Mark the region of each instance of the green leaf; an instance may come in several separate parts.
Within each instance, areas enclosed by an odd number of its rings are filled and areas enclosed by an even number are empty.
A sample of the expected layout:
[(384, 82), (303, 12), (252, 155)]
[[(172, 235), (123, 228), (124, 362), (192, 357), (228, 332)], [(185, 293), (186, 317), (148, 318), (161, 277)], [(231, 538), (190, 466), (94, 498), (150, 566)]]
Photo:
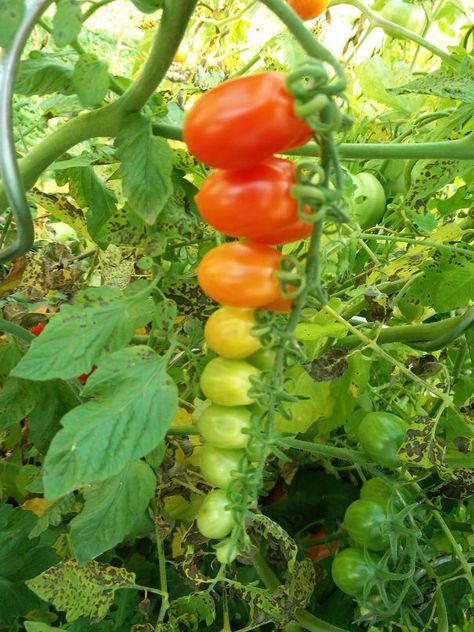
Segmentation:
[(214, 601), (210, 594), (202, 592), (197, 592), (176, 599), (170, 603), (170, 617), (174, 623), (184, 622), (187, 629), (199, 630), (199, 624), (203, 623), (207, 626), (212, 625), (216, 617), (216, 610)]
[(387, 90), (393, 94), (401, 95), (406, 94), (426, 94), (446, 98), (460, 100), (466, 103), (474, 103), (474, 85), (472, 78), (473, 68), (461, 73), (453, 68), (444, 65), (439, 69), (430, 73), (425, 73), (413, 81), (398, 87)]
[(152, 131), (151, 120), (140, 115), (136, 114), (130, 116), (127, 123), (120, 131), (116, 140), (117, 155), (121, 163), (121, 173), (123, 181), (123, 190), (134, 212), (149, 225), (154, 223), (163, 209), (173, 190), (171, 177), (173, 161), (173, 154), (166, 140), (154, 137)]
[(70, 193), (81, 208), (88, 207), (87, 220), (87, 224), (88, 232), (94, 240), (100, 240), (102, 229), (117, 210), (115, 193), (107, 188), (104, 183), (97, 175), (92, 165), (79, 167), (69, 168), (64, 171), (64, 176), (68, 179), (69, 183)]
[(65, 560), (47, 570), (37, 577), (27, 582), (28, 587), (41, 598), (52, 603), (58, 610), (66, 612), (66, 621), (73, 621), (82, 616), (98, 619), (104, 618), (113, 602), (115, 591), (124, 588), (134, 587), (135, 575), (123, 569), (91, 561), (87, 566), (81, 567), (73, 560)]
[(55, 499), (87, 484), (95, 483), (116, 475), (130, 463), (152, 451), (164, 437), (177, 410), (177, 388), (165, 371), (165, 361), (159, 358), (152, 349), (142, 346), (135, 346), (115, 353), (105, 358), (99, 368), (89, 379), (82, 394), (91, 399), (66, 414), (62, 420), (64, 428), (58, 432), (51, 444), (44, 463), (45, 474), (44, 478), (45, 494), (49, 499)]
[(40, 603), (24, 584), (24, 580), (34, 576), (58, 561), (58, 556), (51, 547), (42, 545), (38, 538), (30, 539), (29, 534), (37, 521), (36, 515), (4, 503), (0, 508), (0, 624), (4, 625), (11, 624), (14, 619), (25, 614), (31, 609), (39, 607)]
[(31, 382), (13, 377), (9, 377), (0, 389), (0, 429), (5, 429), (17, 424), (26, 417), (36, 404), (36, 390), (34, 386)]
[(474, 296), (474, 258), (461, 253), (443, 251), (434, 253), (431, 259), (422, 264), (422, 273), (410, 284), (405, 296), (406, 300), (413, 304), (432, 307), (439, 313), (447, 312), (468, 305)]
[(79, 397), (70, 385), (60, 380), (53, 380), (53, 381), (36, 384), (36, 400), (35, 405), (28, 415), (30, 436), (31, 440), (36, 448), (41, 454), (45, 454), (52, 439), (60, 427), (60, 419), (70, 410), (80, 403)]
[(91, 107), (100, 103), (104, 98), (109, 88), (109, 81), (108, 64), (100, 60), (94, 55), (87, 54), (80, 57), (75, 66), (72, 78), (74, 88), (78, 96), (81, 103), (84, 107)]
[(20, 25), (24, 14), (24, 0), (0, 0), (0, 47), (7, 47)]
[(80, 7), (80, 2), (77, 0), (57, 0), (57, 6), (55, 15), (53, 21), (53, 36), (55, 44), (60, 48), (74, 41), (80, 33), (82, 25), (82, 17)]
[(29, 621), (25, 621), (24, 624), (26, 632), (54, 632), (58, 629), (41, 622)]
[(57, 93), (68, 95), (72, 94), (74, 91), (72, 83), (72, 68), (68, 65), (45, 53), (35, 51), (30, 53), (30, 57), (20, 63), (17, 77), (15, 87), (16, 92), (27, 96), (36, 95), (40, 96)]
[(85, 506), (79, 515), (70, 522), (70, 542), (73, 555), (80, 564), (84, 564), (123, 541), (125, 537), (131, 534), (145, 512), (147, 507), (155, 492), (156, 480), (152, 469), (142, 461), (136, 461), (117, 475), (84, 491)]
[(129, 292), (129, 296), (114, 288), (101, 287), (88, 289), (76, 295), (74, 305), (64, 304), (42, 333), (32, 341), (28, 351), (14, 369), (12, 375), (39, 381), (44, 381), (55, 378), (69, 379), (90, 371), (93, 364), (101, 362), (103, 355), (124, 347), (132, 337), (136, 328), (145, 325), (151, 318), (153, 305), (140, 291), (137, 296)]

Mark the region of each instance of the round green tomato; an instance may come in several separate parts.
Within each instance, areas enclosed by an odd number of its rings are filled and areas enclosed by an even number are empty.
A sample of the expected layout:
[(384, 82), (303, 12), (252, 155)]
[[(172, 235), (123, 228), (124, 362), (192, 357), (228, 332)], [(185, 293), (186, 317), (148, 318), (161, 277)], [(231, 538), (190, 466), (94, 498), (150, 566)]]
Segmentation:
[(400, 492), (407, 503), (411, 501), (411, 495), (406, 487), (398, 487), (396, 492), (391, 485), (381, 478), (375, 477), (364, 482), (360, 491), (360, 499), (372, 501), (378, 503), (386, 511), (390, 504), (391, 504), (394, 510), (399, 511), (405, 506), (399, 495)]
[(215, 545), (216, 558), (222, 564), (229, 564), (233, 562), (239, 553), (235, 543), (231, 538), (228, 538), (224, 540)]
[[(422, 6), (417, 2), (412, 4), (403, 0), (389, 0), (383, 8), (381, 13), (384, 18), (407, 29), (416, 33), (420, 33), (423, 31), (426, 21), (426, 15)], [(390, 34), (392, 32), (387, 29)]]
[(211, 539), (221, 539), (226, 537), (232, 530), (235, 525), (235, 522), (231, 511), (226, 508), (228, 501), (225, 490), (220, 489), (216, 489), (209, 492), (202, 503), (197, 515), (197, 526), (200, 533), (204, 536)]
[(206, 397), (215, 403), (224, 406), (242, 406), (250, 404), (255, 400), (248, 393), (252, 385), (251, 380), (252, 377), (258, 377), (260, 370), (245, 361), (239, 360), (232, 360), (219, 357), (210, 361), (205, 368), (201, 376), (200, 385), (202, 391)]
[(232, 449), (245, 448), (248, 443), (249, 435), (242, 432), (249, 429), (251, 425), (251, 412), (248, 408), (241, 406), (234, 407), (212, 404), (203, 411), (198, 420), (198, 428), (205, 442), (219, 448)]
[(384, 530), (387, 522), (387, 516), (384, 509), (379, 503), (372, 501), (359, 499), (350, 504), (346, 511), (344, 516), (343, 525), (351, 538), (358, 544), (366, 547), (371, 550), (378, 551), (386, 549), (389, 543), (387, 535)]
[(346, 594), (356, 597), (362, 594), (365, 586), (370, 579), (372, 579), (375, 573), (375, 566), (380, 558), (372, 553), (369, 560), (361, 550), (351, 548), (347, 548), (340, 552), (335, 558), (332, 565), (331, 572), (333, 580), (337, 587)]
[(400, 466), (400, 461), (398, 452), (404, 440), (407, 427), (406, 422), (400, 418), (392, 414), (382, 411), (378, 411), (367, 414), (363, 419), (359, 426), (357, 431), (359, 442), (364, 451), (372, 458), (375, 463), (387, 468), (396, 468)]
[(363, 172), (351, 176), (356, 189), (352, 194), (350, 204), (353, 216), (363, 229), (371, 227), (377, 224), (382, 218), (386, 209), (386, 198), (383, 186), (375, 176), (368, 172)]
[(214, 486), (225, 490), (234, 478), (232, 473), (237, 469), (244, 453), (244, 450), (232, 450), (217, 448), (209, 444), (204, 444), (201, 451), (200, 462), (201, 473), (208, 482)]
[(249, 363), (261, 370), (272, 370), (274, 366), (275, 362), (276, 353), (273, 349), (265, 348), (266, 349), (261, 349), (246, 359)]

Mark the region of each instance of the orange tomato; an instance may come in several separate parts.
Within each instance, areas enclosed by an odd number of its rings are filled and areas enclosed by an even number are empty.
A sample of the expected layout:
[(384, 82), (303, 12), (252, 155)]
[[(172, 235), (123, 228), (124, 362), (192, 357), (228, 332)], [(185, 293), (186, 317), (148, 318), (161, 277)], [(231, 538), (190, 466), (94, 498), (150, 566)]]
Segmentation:
[(197, 274), (199, 283), (203, 291), (217, 302), (235, 307), (246, 307), (250, 308), (261, 307), (272, 303), (280, 297), (280, 286), (275, 274), (279, 268), (281, 253), (275, 249), (266, 245), (249, 242), (230, 242), (214, 248), (206, 253), (198, 267)]
[[(330, 542), (316, 545), (311, 547), (305, 548), (305, 556), (317, 562), (332, 556), (337, 550), (339, 545), (339, 541), (332, 541)], [(304, 541), (320, 540), (326, 537), (326, 532), (322, 526), (319, 531), (309, 534), (304, 537)]]
[(315, 18), (322, 14), (327, 8), (329, 4), (329, 0), (288, 0), (289, 5), (302, 20), (310, 20)]

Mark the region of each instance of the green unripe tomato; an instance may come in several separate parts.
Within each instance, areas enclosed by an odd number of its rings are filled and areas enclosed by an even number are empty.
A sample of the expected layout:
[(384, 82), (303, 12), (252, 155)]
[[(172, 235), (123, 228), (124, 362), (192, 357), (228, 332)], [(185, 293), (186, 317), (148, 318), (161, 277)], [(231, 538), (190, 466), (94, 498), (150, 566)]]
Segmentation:
[(202, 448), (200, 458), (200, 465), (201, 473), (208, 482), (214, 486), (225, 490), (233, 479), (232, 472), (238, 469), (241, 460), (244, 453), (244, 450), (232, 450), (217, 448), (209, 444), (205, 444)]
[(356, 597), (362, 594), (365, 586), (370, 579), (374, 576), (376, 563), (380, 560), (379, 556), (370, 553), (370, 559), (366, 560), (366, 555), (360, 550), (353, 548), (347, 548), (340, 552), (335, 558), (332, 565), (331, 572), (333, 580), (337, 587), (346, 594)]
[(261, 370), (272, 370), (274, 366), (275, 362), (276, 352), (272, 349), (260, 349), (260, 350), (248, 357), (246, 361)]
[(387, 521), (387, 516), (383, 507), (376, 502), (372, 501), (359, 499), (350, 504), (345, 513), (343, 522), (343, 526), (346, 530), (351, 538), (358, 544), (374, 551), (380, 551), (386, 549), (389, 543), (387, 534), (383, 531)]
[(197, 526), (200, 533), (204, 536), (211, 539), (221, 539), (226, 537), (232, 530), (235, 525), (235, 522), (231, 511), (226, 508), (228, 501), (225, 490), (217, 489), (209, 492), (202, 503), (197, 515)]
[(360, 500), (367, 500), (378, 503), (385, 511), (391, 505), (395, 511), (400, 511), (405, 506), (399, 495), (400, 492), (408, 504), (413, 501), (412, 495), (406, 487), (398, 487), (396, 492), (391, 485), (381, 478), (375, 477), (364, 482), (360, 491)]
[(382, 219), (386, 209), (386, 198), (383, 186), (375, 176), (368, 172), (363, 172), (351, 176), (356, 189), (352, 194), (349, 202), (353, 217), (360, 225), (364, 229), (374, 226)]
[(217, 560), (222, 564), (229, 564), (233, 562), (239, 553), (235, 543), (231, 538), (228, 538), (215, 545), (215, 551)]
[(205, 368), (201, 376), (200, 385), (202, 391), (206, 397), (215, 403), (224, 406), (241, 406), (250, 404), (255, 400), (248, 393), (252, 385), (251, 382), (251, 377), (258, 377), (261, 371), (247, 362), (240, 360), (232, 360), (219, 357), (210, 361)]
[[(389, 0), (382, 10), (381, 15), (386, 19), (407, 29), (416, 33), (420, 33), (423, 31), (426, 21), (426, 14), (419, 2), (411, 4), (402, 0)], [(388, 29), (389, 34), (393, 34), (389, 31)]]
[(203, 411), (198, 420), (198, 428), (205, 442), (219, 448), (234, 449), (245, 448), (248, 443), (249, 435), (243, 433), (251, 427), (251, 412), (248, 408), (241, 406), (234, 407), (212, 404)]
[(400, 461), (398, 452), (403, 442), (407, 428), (406, 422), (400, 418), (392, 414), (382, 411), (378, 411), (367, 414), (363, 419), (358, 428), (357, 433), (359, 442), (364, 451), (372, 458), (375, 463), (387, 468), (396, 468), (400, 466)]

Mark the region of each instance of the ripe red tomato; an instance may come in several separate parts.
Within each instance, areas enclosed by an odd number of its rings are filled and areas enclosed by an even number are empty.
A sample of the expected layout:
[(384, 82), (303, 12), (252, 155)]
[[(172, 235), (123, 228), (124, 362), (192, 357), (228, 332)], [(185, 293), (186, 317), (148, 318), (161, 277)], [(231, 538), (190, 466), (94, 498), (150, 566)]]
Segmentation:
[(287, 90), (285, 84), (285, 74), (276, 72), (264, 72), (234, 79), (223, 83), (203, 95), (191, 108), (184, 122), (184, 139), (190, 152), (199, 160), (212, 167), (228, 169), (235, 169), (257, 164), (275, 154), (302, 145), (312, 137), (313, 133), (304, 120), (296, 116), (293, 107), (293, 98)]
[(329, 4), (329, 0), (288, 0), (289, 5), (299, 16), (302, 20), (310, 20), (322, 14), (327, 8)]
[(38, 336), (42, 333), (46, 325), (46, 323), (41, 322), (27, 329), (33, 334), (33, 335)]
[(291, 188), (296, 182), (296, 165), (290, 161), (272, 157), (260, 164), (240, 169), (228, 170), (216, 170), (206, 179), (195, 199), (203, 219), (217, 230), (227, 235), (238, 237), (245, 237), (259, 243), (280, 244), (307, 237), (311, 233), (312, 225), (299, 219), (297, 209), (297, 200), (290, 195)]
[(197, 269), (198, 281), (203, 291), (217, 302), (236, 307), (261, 307), (276, 301), (280, 296), (280, 287), (274, 273), (279, 269), (281, 254), (276, 250), (266, 245), (249, 242), (231, 242), (214, 248), (206, 253)]

